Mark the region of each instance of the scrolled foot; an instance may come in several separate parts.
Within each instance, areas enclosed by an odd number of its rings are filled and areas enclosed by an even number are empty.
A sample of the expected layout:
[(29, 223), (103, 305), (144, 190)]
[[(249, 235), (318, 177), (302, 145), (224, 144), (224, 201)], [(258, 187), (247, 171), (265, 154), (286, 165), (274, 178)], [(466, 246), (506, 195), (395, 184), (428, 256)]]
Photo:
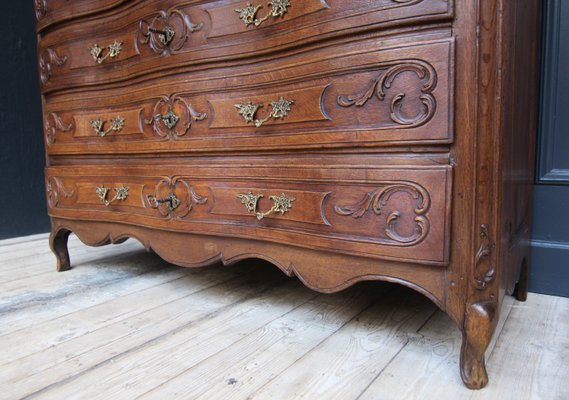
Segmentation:
[(68, 249), (68, 239), (71, 231), (64, 229), (62, 229), (51, 233), (50, 238), (50, 246), (52, 251), (55, 255), (57, 260), (57, 271), (62, 272), (71, 269), (71, 267)]
[(493, 332), (495, 327), (494, 323), (496, 311), (496, 305), (492, 302), (483, 302), (467, 306), (466, 317), (463, 332), (463, 339), (460, 358), (460, 362), (461, 376), (464, 383), (469, 389), (480, 389), (486, 386), (488, 382), (488, 376), (485, 363), (485, 353), (491, 340)]

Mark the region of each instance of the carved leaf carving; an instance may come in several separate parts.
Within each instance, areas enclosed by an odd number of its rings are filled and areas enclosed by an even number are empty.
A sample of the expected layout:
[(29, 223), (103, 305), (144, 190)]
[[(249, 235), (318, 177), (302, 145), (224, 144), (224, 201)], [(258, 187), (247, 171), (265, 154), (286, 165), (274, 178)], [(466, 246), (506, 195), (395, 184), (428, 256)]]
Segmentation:
[(39, 60), (40, 79), (43, 85), (44, 85), (48, 82), (52, 75), (52, 69), (54, 65), (60, 67), (64, 65), (67, 61), (67, 56), (59, 56), (55, 50), (48, 48), (41, 53)]
[(401, 211), (392, 211), (387, 215), (385, 233), (388, 238), (400, 244), (411, 245), (415, 245), (422, 241), (428, 234), (430, 227), (430, 223), (426, 216), (430, 206), (430, 197), (427, 191), (421, 186), (415, 183), (407, 182), (385, 182), (383, 186), (373, 191), (368, 193), (358, 202), (354, 204), (341, 206), (337, 204), (334, 209), (337, 214), (344, 216), (350, 216), (355, 219), (362, 218), (365, 214), (371, 210), (377, 215), (381, 215), (383, 212), (382, 208), (388, 203), (389, 199), (393, 194), (402, 192), (406, 193), (416, 201), (415, 216), (414, 221), (416, 225), (415, 235), (409, 236), (403, 236), (397, 233), (397, 222), (401, 217)]
[(46, 141), (48, 145), (52, 145), (56, 142), (56, 138), (57, 132), (68, 132), (74, 129), (74, 125), (73, 122), (68, 124), (64, 123), (62, 119), (58, 114), (54, 113), (50, 113), (45, 121), (45, 125)]
[[(477, 290), (484, 290), (495, 278), (495, 268), (492, 264), (490, 257), (495, 248), (495, 244), (490, 240), (489, 229), (487, 225), (483, 224), (480, 229), (480, 237), (481, 243), (475, 258), (475, 274), (474, 278)], [(486, 264), (486, 268), (482, 268), (485, 266)]]
[(75, 194), (75, 190), (70, 190), (65, 188), (62, 182), (59, 178), (51, 176), (47, 179), (46, 184), (46, 188), (48, 204), (50, 208), (54, 208), (58, 206), (60, 200), (60, 196), (67, 198), (71, 198)]
[(423, 61), (415, 60), (399, 61), (398, 63), (384, 66), (379, 76), (373, 80), (364, 92), (359, 94), (345, 95), (338, 96), (337, 101), (338, 105), (345, 107), (362, 107), (375, 95), (380, 101), (384, 101), (396, 78), (403, 72), (414, 72), (422, 83), (421, 91), (423, 94), (418, 98), (423, 106), (423, 110), (413, 117), (406, 117), (402, 112), (402, 107), (407, 94), (403, 93), (397, 93), (392, 96), (390, 103), (390, 117), (393, 122), (406, 127), (414, 127), (422, 125), (429, 121), (434, 115), (436, 108), (436, 101), (432, 93), (436, 87), (437, 83), (437, 75), (435, 69), (429, 64)]
[(34, 4), (35, 14), (37, 21), (41, 20), (47, 13), (47, 0), (34, 0)]

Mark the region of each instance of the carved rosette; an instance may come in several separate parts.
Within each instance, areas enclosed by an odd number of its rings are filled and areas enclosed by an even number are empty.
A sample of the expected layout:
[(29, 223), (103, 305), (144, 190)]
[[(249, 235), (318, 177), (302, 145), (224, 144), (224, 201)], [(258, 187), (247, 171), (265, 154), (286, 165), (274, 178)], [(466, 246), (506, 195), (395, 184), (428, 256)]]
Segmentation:
[(51, 176), (47, 178), (46, 183), (46, 189), (48, 204), (50, 208), (55, 208), (59, 205), (60, 197), (71, 198), (75, 194), (75, 190), (69, 190), (65, 188), (62, 182), (59, 178)]
[(383, 215), (383, 209), (388, 203), (391, 196), (397, 193), (405, 193), (410, 196), (416, 202), (416, 206), (414, 210), (414, 223), (416, 224), (415, 233), (410, 236), (406, 236), (400, 235), (397, 231), (397, 222), (402, 217), (402, 213), (397, 210), (391, 211), (387, 216), (386, 220), (385, 235), (390, 239), (399, 244), (409, 246), (418, 244), (427, 236), (430, 228), (430, 224), (426, 214), (430, 208), (430, 197), (427, 191), (421, 186), (417, 184), (409, 182), (386, 182), (379, 188), (366, 194), (361, 201), (355, 204), (343, 206), (337, 205), (334, 209), (337, 214), (344, 216), (350, 216), (355, 219), (361, 218), (371, 210), (377, 215)]
[(48, 82), (52, 75), (52, 69), (54, 65), (60, 67), (64, 65), (68, 59), (67, 56), (59, 56), (55, 50), (47, 48), (42, 51), (39, 60), (40, 79), (43, 85), (44, 85)]
[(47, 0), (34, 0), (34, 6), (35, 14), (37, 21), (40, 21), (47, 13)]
[(144, 123), (152, 126), (155, 133), (162, 138), (179, 138), (184, 136), (191, 129), (193, 121), (201, 121), (207, 118), (207, 114), (195, 111), (191, 105), (183, 98), (177, 95), (165, 96), (161, 97), (154, 107), (151, 118), (144, 120)]
[(422, 110), (416, 115), (412, 117), (405, 116), (402, 110), (403, 104), (407, 97), (406, 93), (394, 93), (390, 100), (390, 119), (397, 124), (407, 128), (421, 126), (430, 120), (434, 115), (436, 108), (436, 100), (432, 93), (435, 89), (437, 85), (437, 75), (435, 69), (427, 62), (415, 60), (402, 61), (386, 66), (378, 77), (372, 80), (365, 92), (359, 94), (338, 96), (337, 103), (343, 107), (362, 107), (375, 95), (381, 101), (385, 101), (388, 93), (397, 77), (404, 72), (412, 72), (416, 74), (421, 83), (421, 93), (419, 100), (422, 104)]
[(474, 279), (477, 290), (484, 290), (495, 278), (495, 268), (493, 265), (490, 257), (495, 248), (495, 244), (490, 240), (489, 229), (487, 225), (483, 224), (480, 228), (480, 246), (476, 254), (475, 260)]
[(170, 55), (174, 52), (178, 51), (185, 45), (191, 34), (202, 29), (203, 24), (196, 24), (192, 23), (188, 15), (178, 9), (171, 9), (166, 11), (162, 10), (150, 20), (141, 20), (139, 23), (139, 37), (138, 39), (141, 44), (148, 45), (155, 53), (165, 55)]
[(57, 132), (68, 132), (74, 129), (74, 125), (73, 122), (68, 124), (64, 123), (61, 117), (55, 113), (50, 113), (45, 120), (45, 127), (46, 143), (49, 145), (53, 145), (56, 141)]
[(165, 177), (155, 186), (153, 194), (145, 196), (146, 205), (152, 209), (156, 209), (164, 217), (171, 219), (182, 219), (190, 213), (195, 205), (202, 205), (208, 202), (208, 198), (203, 196), (198, 195), (193, 187), (181, 177)]

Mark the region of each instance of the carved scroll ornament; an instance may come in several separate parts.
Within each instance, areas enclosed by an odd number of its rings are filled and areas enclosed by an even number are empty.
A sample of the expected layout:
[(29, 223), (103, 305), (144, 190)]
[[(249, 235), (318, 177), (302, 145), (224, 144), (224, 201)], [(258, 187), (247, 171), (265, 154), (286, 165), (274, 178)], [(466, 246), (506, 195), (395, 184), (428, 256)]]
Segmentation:
[(62, 182), (59, 178), (51, 176), (47, 178), (46, 184), (46, 188), (48, 204), (50, 208), (54, 208), (59, 205), (60, 197), (71, 198), (75, 194), (75, 190), (70, 190), (65, 188)]
[(57, 138), (57, 132), (68, 132), (74, 129), (74, 125), (72, 122), (68, 124), (64, 122), (58, 114), (54, 113), (50, 113), (45, 121), (45, 127), (46, 141), (49, 146), (55, 143)]
[(392, 121), (407, 128), (420, 126), (429, 121), (434, 115), (436, 108), (436, 100), (432, 93), (436, 87), (437, 83), (437, 75), (435, 70), (430, 64), (423, 61), (415, 60), (399, 61), (395, 64), (387, 65), (377, 77), (373, 79), (365, 92), (351, 95), (342, 95), (337, 97), (337, 103), (343, 107), (362, 107), (375, 95), (380, 101), (384, 101), (387, 97), (387, 93), (392, 86), (397, 77), (404, 72), (411, 72), (415, 73), (421, 82), (421, 94), (419, 98), (423, 108), (418, 114), (411, 118), (406, 116), (402, 112), (402, 108), (404, 101), (407, 97), (406, 93), (396, 93), (391, 97), (390, 104), (390, 117)]
[(59, 56), (55, 50), (47, 48), (42, 51), (39, 60), (40, 79), (42, 84), (44, 85), (48, 82), (52, 75), (53, 66), (62, 67), (67, 61), (67, 56)]
[(480, 245), (475, 258), (474, 278), (477, 290), (484, 290), (495, 278), (495, 268), (493, 265), (490, 257), (495, 248), (495, 244), (490, 239), (489, 229), (487, 225), (483, 224), (480, 228)]
[(371, 210), (377, 215), (383, 215), (383, 207), (387, 205), (391, 196), (397, 193), (406, 193), (416, 201), (415, 214), (414, 221), (416, 225), (415, 233), (410, 236), (402, 236), (397, 231), (397, 222), (402, 216), (401, 212), (396, 210), (391, 212), (387, 215), (385, 232), (386, 236), (395, 242), (406, 245), (415, 245), (422, 241), (427, 235), (430, 228), (430, 224), (426, 214), (430, 207), (430, 197), (427, 191), (421, 186), (417, 184), (409, 182), (386, 182), (383, 186), (373, 191), (366, 194), (357, 204), (342, 206), (337, 205), (334, 209), (337, 214), (344, 216), (350, 216), (355, 219), (363, 217), (367, 212)]
[(34, 0), (34, 6), (35, 14), (37, 21), (40, 21), (47, 13), (47, 0)]

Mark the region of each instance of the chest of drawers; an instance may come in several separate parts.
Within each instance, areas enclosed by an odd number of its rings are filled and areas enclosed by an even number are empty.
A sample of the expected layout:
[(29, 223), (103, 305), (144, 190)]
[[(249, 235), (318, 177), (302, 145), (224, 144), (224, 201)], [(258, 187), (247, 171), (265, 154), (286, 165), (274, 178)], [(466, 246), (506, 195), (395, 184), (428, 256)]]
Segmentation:
[(488, 381), (484, 359), (506, 293), (524, 299), (527, 293), (529, 223), (535, 130), (539, 0), (262, 0), (254, 1), (138, 0), (35, 0), (47, 163), (45, 174), (48, 208), (52, 223), (51, 245), (61, 271), (71, 268), (66, 242), (71, 231), (89, 245), (99, 246), (135, 238), (170, 262), (193, 268), (219, 262), (230, 264), (246, 258), (264, 258), (319, 292), (335, 292), (363, 280), (384, 280), (406, 285), (425, 295), (452, 318), (463, 333), (460, 369), (465, 385), (481, 389)]

